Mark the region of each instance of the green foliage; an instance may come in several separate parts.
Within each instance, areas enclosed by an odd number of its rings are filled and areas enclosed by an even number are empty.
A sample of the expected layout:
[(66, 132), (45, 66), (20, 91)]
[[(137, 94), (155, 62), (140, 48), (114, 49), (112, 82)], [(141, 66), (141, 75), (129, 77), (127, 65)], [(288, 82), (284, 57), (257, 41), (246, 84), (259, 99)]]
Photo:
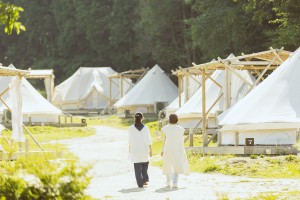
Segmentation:
[(250, 158), (253, 159), (257, 159), (258, 156), (256, 155), (250, 155)]
[[(231, 53), (238, 55), (242, 53), (250, 53), (267, 50), (270, 46), (277, 48), (284, 46), (286, 50), (294, 51), (300, 42), (300, 1), (296, 0), (206, 0), (197, 1), (189, 0), (100, 0), (92, 0), (88, 1), (76, 0), (69, 1), (53, 0), (44, 1), (36, 0), (11, 0), (12, 4), (0, 2), (0, 24), (6, 26), (10, 32), (14, 29), (18, 33), (25, 28), (22, 24), (26, 25), (26, 30), (25, 34), (8, 36), (4, 35), (0, 39), (1, 48), (0, 57), (1, 62), (5, 65), (12, 63), (18, 68), (25, 69), (29, 67), (42, 69), (53, 68), (56, 78), (56, 84), (60, 83), (72, 74), (81, 66), (111, 66), (117, 71), (124, 71), (144, 67), (151, 67), (157, 63), (168, 73), (179, 66), (190, 67), (193, 62), (197, 63), (208, 62), (217, 57), (226, 57)], [(9, 26), (2, 16), (11, 17), (8, 19), (14, 19)], [(22, 15), (22, 23), (18, 22), (23, 7), (25, 11)], [(11, 9), (3, 10), (5, 5)], [(12, 3), (16, 3), (22, 7), (17, 7)]]
[(23, 32), (24, 31), (26, 30), (25, 26), (20, 22), (18, 21), (20, 17), (20, 12), (22, 12), (25, 10), (22, 8), (10, 3), (5, 3), (1, 0), (0, 3), (0, 25), (5, 26), (4, 30), (5, 32), (6, 33), (10, 35), (12, 34), (13, 30), (15, 30), (18, 35), (22, 29)]
[(32, 156), (28, 156), (21, 158), (14, 162), (4, 162), (2, 161), (0, 166), (3, 173), (0, 174), (0, 197), (6, 199), (22, 199), (26, 200), (37, 199), (70, 199), (72, 200), (83, 199), (87, 197), (84, 192), (88, 185), (91, 177), (87, 175), (87, 174), (91, 166), (81, 166), (73, 162), (59, 162), (46, 157)]
[(291, 162), (300, 162), (300, 160), (297, 156), (293, 155), (289, 155), (285, 157), (285, 160)]
[(242, 157), (229, 155), (223, 156), (222, 155), (210, 156), (206, 155), (206, 156), (196, 153), (188, 152), (188, 158), (189, 162), (191, 171), (197, 172), (210, 173), (219, 173), (228, 175), (243, 176), (253, 177), (270, 178), (300, 178), (300, 172), (299, 159), (296, 155), (294, 161), (294, 156), (289, 156), (267, 157), (252, 159), (251, 157)]

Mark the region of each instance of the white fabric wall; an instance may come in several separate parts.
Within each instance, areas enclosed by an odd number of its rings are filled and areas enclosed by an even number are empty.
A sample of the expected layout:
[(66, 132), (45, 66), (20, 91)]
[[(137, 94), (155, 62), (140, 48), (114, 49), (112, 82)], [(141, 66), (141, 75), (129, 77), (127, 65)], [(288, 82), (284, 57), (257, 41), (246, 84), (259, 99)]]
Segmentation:
[[(245, 139), (248, 138), (254, 138), (254, 145), (286, 145), (295, 144), (296, 142), (296, 130), (294, 129), (287, 129), (283, 130), (243, 130), (239, 131), (239, 145), (245, 145)], [(234, 145), (235, 143), (235, 132), (231, 131), (224, 131), (226, 132), (222, 132), (222, 140), (221, 144), (224, 145)]]

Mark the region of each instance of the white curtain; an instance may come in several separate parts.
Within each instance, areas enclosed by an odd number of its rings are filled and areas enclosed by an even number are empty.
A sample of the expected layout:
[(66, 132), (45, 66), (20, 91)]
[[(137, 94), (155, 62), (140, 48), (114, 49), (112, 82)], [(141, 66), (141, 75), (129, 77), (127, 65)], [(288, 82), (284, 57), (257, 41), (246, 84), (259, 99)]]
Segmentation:
[(44, 83), (47, 95), (47, 99), (50, 103), (52, 101), (52, 97), (54, 90), (54, 76), (52, 76), (44, 79)]
[(22, 82), (22, 78), (18, 77), (13, 78), (10, 84), (9, 89), (10, 87), (9, 93), (9, 97), (11, 100), (11, 104), (12, 126), (12, 139), (15, 141), (19, 142), (23, 142), (26, 140), (25, 139), (22, 127), (23, 122), (22, 105), (21, 86)]

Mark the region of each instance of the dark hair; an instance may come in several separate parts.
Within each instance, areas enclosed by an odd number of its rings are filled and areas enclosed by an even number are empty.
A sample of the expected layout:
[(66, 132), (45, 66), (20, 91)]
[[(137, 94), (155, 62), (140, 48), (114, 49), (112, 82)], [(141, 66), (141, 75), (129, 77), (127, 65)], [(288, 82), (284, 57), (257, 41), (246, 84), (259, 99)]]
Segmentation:
[(135, 113), (135, 117), (134, 115), (135, 120), (135, 124), (140, 124), (141, 123), (143, 118), (143, 114), (140, 112)]
[(178, 116), (175, 114), (170, 114), (169, 119), (169, 123), (172, 124), (176, 124), (178, 121)]

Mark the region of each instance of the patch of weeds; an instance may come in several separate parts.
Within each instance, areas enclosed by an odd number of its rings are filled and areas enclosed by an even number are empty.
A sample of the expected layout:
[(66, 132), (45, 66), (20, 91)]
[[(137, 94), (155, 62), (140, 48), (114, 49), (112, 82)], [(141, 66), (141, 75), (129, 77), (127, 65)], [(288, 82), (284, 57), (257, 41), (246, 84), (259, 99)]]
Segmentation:
[(220, 171), (220, 166), (219, 166), (215, 164), (209, 164), (211, 165), (206, 165), (203, 170), (203, 172), (208, 173)]
[(258, 157), (262, 158), (266, 157), (262, 154)]
[(298, 161), (297, 157), (294, 155), (289, 155), (285, 157), (285, 160), (289, 162), (293, 162)]
[(250, 155), (250, 158), (253, 159), (257, 159), (257, 155)]

